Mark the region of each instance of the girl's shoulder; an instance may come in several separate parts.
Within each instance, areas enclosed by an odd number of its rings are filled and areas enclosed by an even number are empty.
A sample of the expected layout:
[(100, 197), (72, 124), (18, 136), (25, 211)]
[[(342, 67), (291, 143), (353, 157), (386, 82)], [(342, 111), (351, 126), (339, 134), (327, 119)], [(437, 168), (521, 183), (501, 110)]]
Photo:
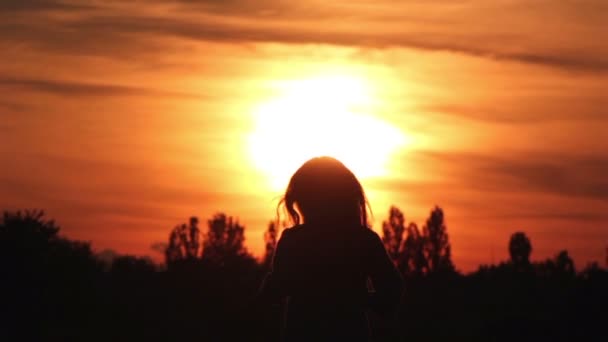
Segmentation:
[(302, 229), (302, 225), (294, 225), (296, 226), (289, 227), (284, 229), (281, 234), (281, 239), (288, 238), (291, 236), (297, 235)]
[(375, 231), (368, 227), (362, 227), (360, 231), (361, 233), (368, 242), (377, 243), (375, 242), (381, 241), (381, 239), (379, 235)]

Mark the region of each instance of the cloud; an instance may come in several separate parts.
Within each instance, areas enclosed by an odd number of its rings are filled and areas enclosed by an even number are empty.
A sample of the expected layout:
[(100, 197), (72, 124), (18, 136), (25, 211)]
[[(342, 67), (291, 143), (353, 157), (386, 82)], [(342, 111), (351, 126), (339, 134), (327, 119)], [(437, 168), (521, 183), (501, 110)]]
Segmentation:
[[(0, 108), (4, 108), (4, 109), (9, 111), (10, 112), (18, 113), (25, 112), (28, 108), (26, 105), (18, 103), (5, 101), (0, 101)], [(0, 122), (0, 128), (4, 128), (2, 127), (7, 123), (3, 122)]]
[(608, 172), (608, 157), (599, 155), (582, 155), (548, 153), (491, 155), (469, 152), (409, 151), (407, 165), (417, 165), (414, 170), (424, 170), (423, 175), (399, 173), (392, 177), (375, 180), (369, 184), (374, 189), (389, 193), (397, 205), (407, 204), (406, 209), (411, 210), (421, 203), (427, 206), (434, 204), (446, 207), (453, 217), (472, 219), (487, 219), (497, 224), (508, 221), (527, 222), (536, 222), (544, 226), (548, 221), (568, 223), (577, 222), (584, 224), (605, 224), (608, 220), (608, 182), (605, 176)]
[(174, 97), (189, 98), (198, 98), (202, 96), (191, 93), (130, 86), (110, 84), (90, 83), (61, 80), (37, 79), (23, 78), (4, 76), (0, 76), (0, 88), (4, 88), (24, 90), (47, 93), (64, 96), (148, 96)]
[[(215, 187), (205, 187), (188, 184), (165, 184), (158, 181), (159, 174), (172, 175), (166, 172), (173, 167), (153, 168), (135, 161), (123, 161), (100, 160), (82, 156), (61, 156), (37, 153), (29, 157), (27, 162), (20, 161), (18, 157), (11, 159), (13, 169), (0, 171), (0, 184), (2, 184), (4, 197), (0, 199), (0, 207), (41, 207), (62, 211), (83, 220), (94, 218), (108, 218), (125, 220), (161, 221), (174, 219), (175, 208), (187, 208), (217, 205), (225, 209), (225, 204), (240, 203), (250, 203), (256, 200), (255, 195), (222, 191)], [(43, 169), (38, 166), (45, 165)]]
[[(68, 17), (30, 16), (10, 20), (0, 26), (0, 35), (5, 39), (33, 44), (50, 49), (80, 53), (102, 54), (122, 49), (129, 49), (142, 44), (142, 38), (175, 37), (204, 41), (242, 43), (255, 42), (274, 42), (292, 44), (328, 44), (366, 48), (407, 48), (455, 53), (502, 61), (511, 61), (577, 71), (600, 72), (608, 71), (608, 48), (602, 44), (588, 44), (594, 35), (601, 36), (605, 30), (601, 24), (591, 20), (586, 24), (577, 14), (562, 10), (546, 26), (546, 32), (538, 31), (535, 22), (548, 10), (554, 11), (548, 2), (530, 9), (515, 7), (502, 8), (498, 5), (487, 9), (487, 3), (474, 1), (456, 6), (441, 5), (434, 3), (424, 6), (419, 3), (406, 3), (389, 12), (389, 7), (398, 5), (386, 2), (383, 6), (362, 2), (355, 5), (322, 5), (316, 2), (310, 5), (268, 1), (256, 2), (234, 0), (230, 1), (158, 1), (146, 6), (140, 3), (114, 2), (102, 8), (81, 11), (81, 15)], [(64, 6), (69, 3), (49, 1), (28, 1), (26, 7), (41, 8)], [(525, 16), (526, 22), (514, 22), (504, 12)], [(494, 16), (496, 23), (479, 29), (478, 25), (489, 22)], [(483, 12), (488, 16), (474, 20), (465, 20)], [(391, 19), (382, 21), (377, 18), (396, 12)], [(560, 36), (560, 24), (567, 31)], [(167, 4), (173, 4), (172, 10), (166, 10)], [(153, 6), (165, 6), (162, 12)]]
[[(179, 5), (186, 11), (196, 11), (219, 14), (227, 16), (234, 16), (264, 18), (276, 17), (279, 18), (315, 18), (319, 19), (329, 15), (332, 8), (334, 11), (340, 7), (329, 2), (313, 0), (303, 1), (258, 0), (254, 1), (246, 0), (176, 0), (171, 2)], [(164, 3), (167, 1), (161, 0), (156, 0), (160, 3)]]
[(532, 208), (535, 209), (522, 212), (513, 212), (501, 215), (494, 215), (493, 218), (506, 219), (514, 218), (536, 220), (556, 220), (565, 221), (582, 222), (597, 223), (608, 222), (608, 214), (595, 211), (587, 211), (583, 209), (577, 209), (574, 211), (567, 211), (567, 212), (552, 210), (537, 210), (537, 208)]
[(503, 37), (499, 34), (488, 33), (476, 34), (467, 37), (467, 34), (433, 33), (425, 33), (414, 30), (410, 31), (391, 32), (375, 31), (319, 29), (313, 25), (273, 25), (272, 22), (265, 24), (234, 24), (213, 20), (197, 22), (172, 18), (103, 16), (85, 18), (69, 25), (73, 28), (84, 32), (91, 31), (91, 36), (95, 36), (94, 32), (100, 33), (104, 30), (115, 30), (115, 34), (122, 32), (129, 33), (166, 35), (196, 40), (240, 43), (253, 42), (274, 42), (292, 44), (327, 44), (368, 48), (410, 48), (431, 51), (439, 51), (465, 54), (477, 57), (498, 60), (519, 62), (582, 71), (608, 71), (608, 56), (583, 55), (578, 52), (571, 54), (564, 52), (551, 54), (544, 51), (510, 52), (506, 49), (503, 51), (484, 44), (491, 41), (510, 40), (514, 37)]
[(51, 0), (3, 0), (0, 4), (0, 11), (36, 11), (59, 10), (77, 10), (90, 9), (95, 8), (90, 4), (83, 4), (84, 0), (78, 3), (73, 1)]
[(459, 178), (461, 185), (482, 191), (505, 192), (533, 192), (554, 194), (565, 197), (575, 197), (608, 202), (608, 180), (605, 176), (608, 172), (608, 157), (599, 155), (540, 154), (493, 156), (471, 153), (428, 152), (421, 155), (422, 159), (427, 158), (433, 161), (435, 166), (439, 170), (449, 170), (452, 175)]
[[(537, 95), (532, 98), (524, 98), (507, 107), (499, 107), (495, 105), (448, 103), (434, 103), (426, 105), (421, 105), (415, 108), (421, 112), (442, 115), (460, 117), (478, 121), (497, 123), (521, 125), (562, 121), (591, 121), (604, 122), (608, 119), (605, 110), (608, 106), (608, 99), (603, 95), (604, 89), (588, 90), (589, 93), (572, 98), (565, 96), (549, 96)], [(564, 93), (569, 93), (570, 89), (564, 89)]]

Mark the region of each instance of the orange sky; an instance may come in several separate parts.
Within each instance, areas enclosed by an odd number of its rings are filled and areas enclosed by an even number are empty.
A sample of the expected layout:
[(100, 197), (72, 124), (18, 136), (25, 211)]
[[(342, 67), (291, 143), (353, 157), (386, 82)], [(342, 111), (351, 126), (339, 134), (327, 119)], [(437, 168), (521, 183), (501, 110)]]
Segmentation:
[[(306, 124), (338, 111), (366, 118), (362, 133), (352, 125), (338, 129), (344, 142), (358, 135), (367, 143), (342, 152), (362, 177), (374, 211), (374, 228), (378, 231), (391, 203), (401, 207), (408, 219), (422, 224), (434, 204), (444, 207), (456, 266), (468, 272), (479, 264), (506, 259), (509, 234), (522, 229), (532, 238), (534, 259), (543, 259), (567, 248), (580, 267), (592, 260), (603, 260), (608, 240), (608, 111), (608, 46), (607, 5), (603, 0), (571, 1), (333, 1), (300, 1), (296, 3), (281, 1), (119, 1), (8, 0), (0, 3), (0, 189), (0, 209), (44, 208), (69, 237), (92, 241), (96, 249), (112, 248), (119, 252), (153, 255), (150, 244), (165, 240), (170, 229), (193, 214), (205, 219), (220, 210), (239, 217), (246, 226), (248, 248), (261, 254), (263, 229), (272, 217), (281, 185), (297, 160), (305, 158), (304, 137), (321, 135)], [(265, 143), (252, 152), (252, 137), (259, 128), (264, 108), (275, 108), (270, 117), (292, 106), (283, 124), (262, 129)], [(400, 144), (383, 141), (393, 132)], [(363, 90), (348, 90), (360, 82)]]

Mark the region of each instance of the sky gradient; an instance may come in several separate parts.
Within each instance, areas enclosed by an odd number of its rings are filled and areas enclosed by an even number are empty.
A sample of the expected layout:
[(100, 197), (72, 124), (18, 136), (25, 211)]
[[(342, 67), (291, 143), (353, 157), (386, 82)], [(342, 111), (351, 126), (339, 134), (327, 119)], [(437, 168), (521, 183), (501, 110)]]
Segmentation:
[[(286, 83), (335, 77), (362, 81), (371, 100), (355, 109), (398, 130), (406, 142), (389, 155), (382, 174), (362, 178), (374, 212), (374, 228), (378, 231), (391, 203), (403, 209), (407, 219), (422, 225), (433, 205), (444, 207), (456, 267), (469, 272), (479, 264), (506, 260), (508, 238), (513, 231), (526, 231), (533, 243), (532, 259), (541, 260), (567, 248), (580, 268), (592, 260), (604, 261), (608, 238), (608, 42), (608, 3), (601, 0), (563, 1), (331, 1), (193, 1), (113, 1), (5, 0), (0, 3), (0, 158), (0, 209), (42, 208), (59, 223), (67, 236), (91, 241), (96, 249), (112, 248), (122, 253), (155, 255), (149, 246), (166, 238), (171, 228), (194, 214), (206, 219), (219, 210), (238, 217), (245, 224), (248, 249), (260, 255), (266, 223), (273, 218), (280, 189), (267, 172), (251, 159), (250, 138), (258, 123), (258, 109), (282, 96)], [(277, 127), (276, 146), (294, 146), (297, 126)], [(290, 149), (264, 152), (279, 169)], [(372, 143), (378, 136), (363, 136)]]

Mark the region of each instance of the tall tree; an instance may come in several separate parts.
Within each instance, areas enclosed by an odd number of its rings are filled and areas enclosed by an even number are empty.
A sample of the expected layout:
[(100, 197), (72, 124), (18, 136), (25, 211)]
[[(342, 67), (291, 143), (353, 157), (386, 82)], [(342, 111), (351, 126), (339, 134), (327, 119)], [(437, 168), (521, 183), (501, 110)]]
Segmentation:
[(0, 266), (8, 266), (9, 269), (26, 272), (31, 271), (38, 272), (44, 269), (65, 272), (81, 269), (83, 273), (88, 270), (97, 271), (98, 265), (89, 243), (85, 242), (67, 239), (59, 235), (60, 229), (53, 220), (49, 220), (44, 217), (44, 212), (40, 210), (28, 210), (24, 212), (4, 212), (0, 226)]
[(244, 246), (244, 233), (245, 227), (240, 224), (236, 219), (223, 213), (217, 213), (212, 219), (208, 220), (208, 231), (204, 243), (203, 259), (216, 263), (222, 264), (227, 260), (237, 257), (242, 257), (248, 254)]
[(530, 257), (532, 250), (532, 246), (530, 240), (524, 232), (516, 232), (511, 235), (509, 243), (509, 251), (511, 259), (512, 264), (517, 268), (524, 268), (530, 266)]
[(395, 206), (391, 206), (389, 213), (389, 217), (388, 221), (384, 221), (382, 225), (383, 234), (382, 239), (388, 253), (392, 260), (397, 264), (399, 261), (402, 247), (403, 237), (405, 230), (405, 218), (403, 212)]
[(45, 245), (50, 241), (57, 239), (60, 228), (56, 226), (54, 220), (48, 220), (44, 218), (44, 211), (38, 210), (27, 210), (24, 212), (19, 211), (15, 212), (4, 212), (0, 226), (0, 242), (7, 242), (12, 241), (13, 244), (18, 241), (27, 241), (33, 244), (32, 248), (33, 252), (41, 244)]
[(200, 240), (201, 236), (200, 230), (198, 226), (199, 221), (197, 217), (191, 217), (188, 224), (182, 224), (175, 227), (171, 232), (169, 236), (169, 241), (165, 253), (166, 261), (167, 265), (186, 260), (192, 261), (200, 258), (202, 252)]
[(444, 211), (439, 207), (437, 205), (431, 212), (423, 229), (424, 241), (425, 241), (424, 252), (426, 259), (428, 271), (429, 273), (454, 271), (454, 267), (451, 258), (451, 247), (445, 223)]
[[(69, 337), (80, 339), (74, 329), (90, 323), (91, 304), (97, 300), (98, 278), (101, 274), (101, 265), (95, 257), (88, 242), (70, 240), (59, 235), (60, 228), (51, 220), (45, 219), (43, 211), (34, 210), (22, 212), (5, 212), (0, 220), (0, 270), (2, 277), (0, 284), (0, 291), (3, 295), (0, 315), (3, 319), (2, 326), (2, 335), (7, 336), (9, 340), (22, 340), (69, 339), (67, 335), (58, 334), (54, 332), (70, 331)], [(48, 326), (52, 326), (52, 335), (44, 337)], [(29, 329), (19, 328), (27, 324)]]
[(555, 263), (556, 271), (559, 275), (566, 276), (575, 276), (575, 269), (574, 262), (569, 255), (567, 250), (562, 250), (556, 255), (555, 259)]
[(421, 276), (428, 272), (428, 263), (425, 256), (425, 237), (420, 232), (419, 228), (415, 223), (411, 222), (408, 226), (405, 240), (404, 240), (400, 255), (398, 262), (398, 267), (404, 276), (409, 277), (414, 277)]
[(264, 234), (265, 247), (265, 251), (264, 258), (262, 262), (262, 266), (266, 269), (271, 269), (272, 262), (276, 248), (276, 245), (278, 241), (279, 227), (278, 222), (274, 221), (270, 221), (267, 228), (266, 232)]

